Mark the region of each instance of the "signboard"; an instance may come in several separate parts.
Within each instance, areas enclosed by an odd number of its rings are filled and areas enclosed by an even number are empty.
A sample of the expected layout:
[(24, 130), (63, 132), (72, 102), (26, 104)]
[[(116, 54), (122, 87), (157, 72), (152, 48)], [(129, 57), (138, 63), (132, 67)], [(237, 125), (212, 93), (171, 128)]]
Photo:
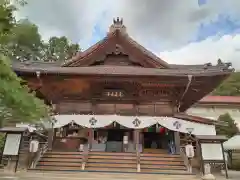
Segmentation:
[(123, 91), (119, 90), (109, 89), (110, 90), (105, 90), (103, 94), (105, 95), (103, 96), (116, 98), (121, 98), (125, 96), (125, 93)]
[(220, 161), (224, 161), (223, 153), (222, 149), (222, 145), (219, 143), (214, 143), (216, 144), (210, 143), (201, 143), (202, 156), (203, 160)]
[(7, 135), (4, 148), (3, 155), (8, 155), (9, 157), (9, 155), (13, 156), (17, 156), (19, 151), (19, 148), (21, 140), (21, 134), (7, 134)]

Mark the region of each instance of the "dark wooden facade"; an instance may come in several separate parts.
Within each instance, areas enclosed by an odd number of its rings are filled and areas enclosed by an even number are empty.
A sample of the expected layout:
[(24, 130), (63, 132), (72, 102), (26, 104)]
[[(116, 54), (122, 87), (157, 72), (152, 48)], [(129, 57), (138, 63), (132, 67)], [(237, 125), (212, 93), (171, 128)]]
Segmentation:
[(76, 56), (64, 64), (50, 63), (38, 63), (34, 62), (22, 64), (13, 64), (13, 68), (17, 74), (27, 81), (31, 89), (36, 91), (50, 103), (55, 104), (57, 112), (61, 114), (109, 114), (132, 115), (169, 116), (174, 116), (175, 113), (183, 112), (192, 105), (210, 92), (220, 84), (224, 79), (228, 77), (233, 70), (230, 68), (230, 64), (219, 61), (216, 67), (210, 64), (198, 65), (175, 65), (169, 64), (159, 58), (134, 41), (126, 32), (126, 28), (118, 18), (111, 27), (106, 37), (102, 40), (83, 52), (79, 52)]

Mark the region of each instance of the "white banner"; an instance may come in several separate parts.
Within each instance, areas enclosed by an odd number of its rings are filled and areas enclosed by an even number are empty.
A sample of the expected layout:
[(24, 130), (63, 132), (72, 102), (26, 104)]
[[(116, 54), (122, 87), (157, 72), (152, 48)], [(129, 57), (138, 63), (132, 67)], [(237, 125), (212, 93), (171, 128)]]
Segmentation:
[(57, 115), (55, 116), (56, 122), (53, 128), (59, 128), (71, 123), (75, 123), (83, 127), (92, 128), (102, 128), (107, 126), (114, 122), (116, 122), (123, 126), (127, 128), (136, 129), (141, 129), (146, 128), (158, 123), (160, 125), (170, 130), (185, 133), (189, 133), (189, 129), (193, 130), (192, 131), (191, 133), (195, 135), (216, 135), (215, 127), (214, 125), (210, 125), (199, 123), (192, 122), (181, 119), (170, 117), (162, 117), (140, 116), (129, 116), (107, 115)]
[(200, 123), (193, 122), (185, 120), (172, 117), (156, 117), (158, 123), (163, 126), (173, 131), (176, 131), (184, 133), (189, 133), (190, 128), (191, 129), (191, 133), (195, 135), (216, 135), (216, 133), (215, 126), (213, 125), (204, 124)]

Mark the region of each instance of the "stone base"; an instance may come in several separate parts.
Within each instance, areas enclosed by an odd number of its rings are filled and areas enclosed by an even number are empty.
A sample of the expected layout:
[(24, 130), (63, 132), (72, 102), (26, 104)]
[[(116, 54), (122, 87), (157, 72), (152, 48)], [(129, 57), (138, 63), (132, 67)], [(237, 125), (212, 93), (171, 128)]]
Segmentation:
[(200, 179), (205, 180), (216, 180), (215, 176), (211, 174), (207, 174), (205, 175)]

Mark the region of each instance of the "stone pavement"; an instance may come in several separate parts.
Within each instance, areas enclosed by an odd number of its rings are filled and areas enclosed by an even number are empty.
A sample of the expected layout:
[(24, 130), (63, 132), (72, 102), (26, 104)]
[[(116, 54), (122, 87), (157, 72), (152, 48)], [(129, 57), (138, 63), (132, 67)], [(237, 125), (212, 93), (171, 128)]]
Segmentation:
[[(160, 175), (152, 174), (133, 174), (125, 173), (127, 174), (119, 173), (92, 173), (88, 172), (74, 173), (53, 172), (18, 172), (17, 174), (0, 172), (0, 180), (52, 180), (102, 180), (150, 180), (148, 179), (157, 180), (198, 180), (201, 178), (199, 177), (187, 175), (170, 175), (158, 174)], [(217, 180), (223, 180), (226, 178), (222, 177), (218, 177)], [(239, 180), (239, 178), (235, 179)]]

